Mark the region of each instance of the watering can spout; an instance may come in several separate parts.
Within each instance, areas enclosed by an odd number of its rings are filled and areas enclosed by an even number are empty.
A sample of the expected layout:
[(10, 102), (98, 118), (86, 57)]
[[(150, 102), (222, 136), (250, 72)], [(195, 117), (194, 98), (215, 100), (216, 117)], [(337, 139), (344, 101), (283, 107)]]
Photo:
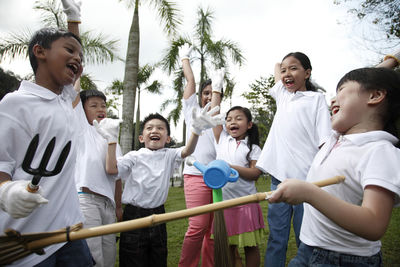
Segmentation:
[(208, 167), (204, 165), (197, 161), (196, 161), (195, 157), (191, 156), (189, 156), (188, 158), (187, 156), (186, 163), (190, 166), (194, 166), (199, 170), (200, 170), (201, 173), (204, 174), (207, 168)]

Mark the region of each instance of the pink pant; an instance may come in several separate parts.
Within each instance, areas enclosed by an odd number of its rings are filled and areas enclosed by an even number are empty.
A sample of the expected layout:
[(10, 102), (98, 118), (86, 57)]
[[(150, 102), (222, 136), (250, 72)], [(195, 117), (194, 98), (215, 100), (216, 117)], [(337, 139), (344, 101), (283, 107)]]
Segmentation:
[[(213, 213), (208, 213), (189, 218), (189, 226), (184, 238), (179, 265), (181, 267), (198, 266), (200, 258), (200, 251), (202, 256), (202, 266), (211, 267), (214, 265), (214, 241), (210, 238), (211, 232), (211, 228), (213, 217)], [(184, 174), (184, 188), (186, 204), (186, 208), (190, 208), (212, 203), (212, 189), (206, 186), (202, 176)]]

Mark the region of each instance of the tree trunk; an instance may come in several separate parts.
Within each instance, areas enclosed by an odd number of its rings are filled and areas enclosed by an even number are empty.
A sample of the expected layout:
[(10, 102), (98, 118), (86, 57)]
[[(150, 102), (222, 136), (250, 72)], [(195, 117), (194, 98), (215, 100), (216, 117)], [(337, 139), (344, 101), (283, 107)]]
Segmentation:
[(139, 139), (140, 123), (140, 89), (137, 89), (138, 98), (137, 105), (138, 103), (137, 107), (136, 118), (135, 126), (134, 143), (134, 149), (137, 150), (138, 150), (140, 146)]
[(138, 3), (139, 0), (135, 0), (135, 8), (131, 28), (130, 28), (127, 52), (125, 69), (124, 80), (123, 101), (122, 112), (122, 116), (123, 122), (121, 126), (121, 133), (120, 144), (124, 155), (132, 149), (133, 129), (133, 124), (135, 105), (135, 100), (137, 84), (137, 79), (139, 64), (139, 51), (140, 39), (139, 26)]

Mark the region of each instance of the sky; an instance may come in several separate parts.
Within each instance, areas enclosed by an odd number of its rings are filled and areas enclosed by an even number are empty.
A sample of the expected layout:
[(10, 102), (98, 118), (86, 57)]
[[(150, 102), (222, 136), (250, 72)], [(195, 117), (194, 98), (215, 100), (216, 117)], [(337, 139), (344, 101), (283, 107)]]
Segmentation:
[[(234, 41), (242, 51), (246, 61), (242, 67), (232, 66), (229, 70), (236, 83), (231, 105), (241, 105), (250, 107), (241, 95), (255, 80), (273, 74), (274, 65), (290, 52), (300, 51), (309, 56), (313, 69), (311, 78), (327, 90), (326, 96), (327, 100), (334, 96), (337, 82), (347, 72), (353, 69), (376, 64), (383, 56), (361, 47), (355, 33), (356, 27), (342, 22), (348, 21), (349, 15), (346, 7), (333, 4), (333, 0), (185, 0), (175, 0), (183, 22), (179, 30), (179, 34), (191, 36), (197, 17), (196, 12), (199, 7), (208, 8), (214, 12), (213, 31), (213, 40), (224, 39)], [(118, 55), (122, 58), (126, 58), (127, 41), (133, 15), (133, 9), (128, 9), (124, 1), (113, 0), (82, 0), (81, 13), (82, 22), (80, 26), (80, 31), (91, 31), (95, 34), (100, 32), (112, 39), (118, 39)], [(168, 40), (157, 17), (157, 13), (142, 0), (139, 15), (141, 36), (139, 65), (156, 63), (162, 56), (168, 45)], [(0, 39), (8, 36), (10, 32), (19, 32), (30, 28), (32, 32), (40, 28), (40, 13), (33, 10), (34, 0), (0, 0)], [(84, 72), (90, 74), (96, 82), (100, 90), (104, 90), (115, 79), (124, 80), (124, 62), (116, 62), (105, 65), (86, 65)], [(161, 78), (163, 85), (163, 97), (142, 93), (141, 118), (151, 113), (160, 112), (160, 106), (163, 100), (174, 97), (172, 89), (172, 79), (156, 70), (155, 76)], [(11, 71), (21, 76), (31, 73), (30, 62), (23, 60), (4, 60), (0, 65), (3, 69)], [(179, 142), (182, 138), (181, 123), (176, 127), (172, 126), (172, 134)], [(229, 110), (229, 102), (222, 103), (222, 110)], [(197, 82), (199, 79), (199, 69), (193, 68)], [(167, 116), (168, 110), (161, 113)]]

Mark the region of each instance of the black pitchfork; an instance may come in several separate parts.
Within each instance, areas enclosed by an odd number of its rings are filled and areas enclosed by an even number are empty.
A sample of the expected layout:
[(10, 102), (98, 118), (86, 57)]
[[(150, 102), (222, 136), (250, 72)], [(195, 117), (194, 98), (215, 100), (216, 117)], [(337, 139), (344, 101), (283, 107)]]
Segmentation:
[(53, 137), (47, 146), (40, 162), (39, 167), (35, 169), (31, 165), (39, 143), (39, 134), (36, 134), (30, 143), (24, 158), (22, 165), (22, 169), (26, 172), (34, 176), (30, 184), (28, 185), (27, 190), (32, 193), (36, 192), (39, 188), (38, 184), (43, 176), (47, 177), (57, 175), (61, 171), (69, 153), (71, 145), (71, 140), (66, 144), (61, 152), (57, 162), (54, 169), (51, 171), (46, 170), (47, 165), (53, 152), (56, 140), (56, 137)]

